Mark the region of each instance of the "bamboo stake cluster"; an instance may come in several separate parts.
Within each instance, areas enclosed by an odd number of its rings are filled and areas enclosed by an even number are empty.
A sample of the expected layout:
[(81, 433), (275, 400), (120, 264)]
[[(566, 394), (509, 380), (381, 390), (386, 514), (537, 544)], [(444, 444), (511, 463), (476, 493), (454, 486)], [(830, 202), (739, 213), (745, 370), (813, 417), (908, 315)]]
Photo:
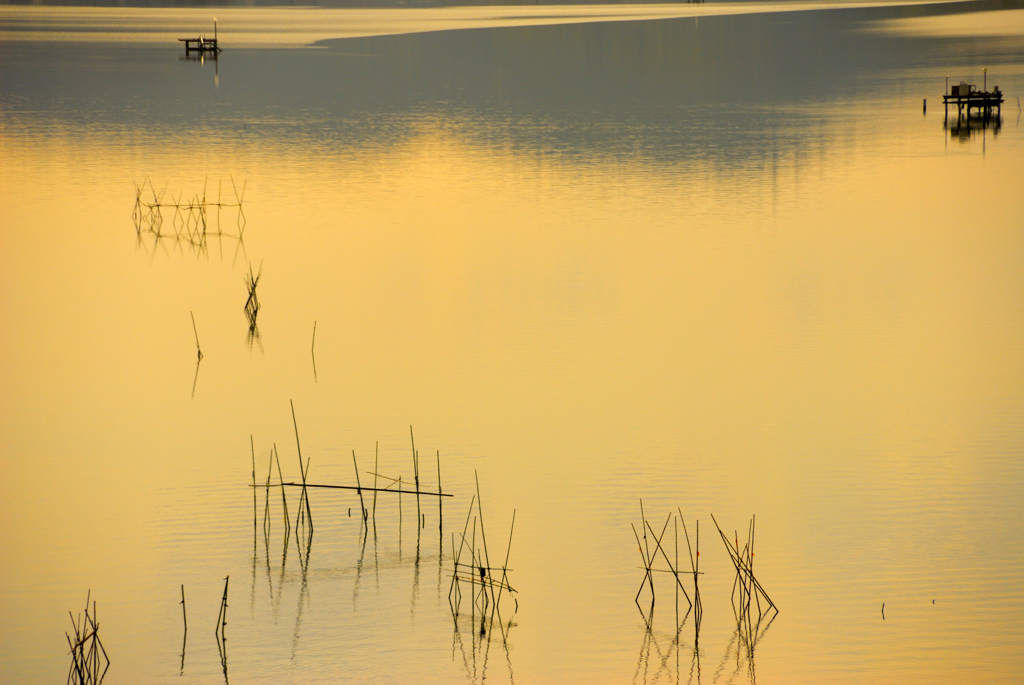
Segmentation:
[[(635, 598), (635, 602), (649, 630), (651, 630), (655, 603), (655, 572), (669, 573), (673, 576), (676, 595), (676, 620), (678, 632), (692, 611), (695, 618), (695, 645), (699, 639), (703, 608), (699, 586), (700, 572), (699, 519), (696, 523), (693, 543), (680, 508), (669, 514), (659, 533), (646, 518), (641, 499), (642, 535), (631, 523), (645, 573)], [(740, 638), (750, 652), (779, 612), (754, 575), (753, 568), (755, 529), (756, 518), (752, 518), (748, 527), (747, 543), (741, 549), (737, 532), (733, 542), (728, 539), (711, 515), (736, 571), (731, 598)], [(693, 600), (680, 580), (680, 574), (686, 573), (680, 567), (678, 556), (679, 550), (678, 525), (681, 521), (690, 563), (689, 575), (693, 578)], [(665, 540), (670, 521), (673, 525), (674, 539), (674, 564), (667, 552), (668, 544)], [(679, 617), (679, 602), (678, 595), (681, 590), (689, 606), (680, 623)], [(645, 612), (639, 601), (646, 587), (652, 599), (649, 610)]]
[[(418, 503), (420, 495), (437, 497), (439, 505), (439, 534), (443, 536), (443, 513), (442, 498), (454, 496), (441, 491), (440, 454), (437, 450), (438, 488), (436, 492), (423, 489), (418, 482), (415, 489), (403, 489), (403, 477), (391, 478), (378, 472), (379, 443), (375, 448), (375, 470), (364, 472), (374, 477), (373, 486), (361, 486), (361, 476), (356, 453), (352, 450), (353, 465), (355, 473), (355, 485), (318, 484), (308, 482), (309, 458), (303, 461), (294, 405), (291, 401), (291, 410), (302, 482), (284, 481), (275, 442), (271, 452), (267, 478), (263, 483), (256, 483), (254, 447), (252, 436), (250, 436), (253, 469), (252, 488), (263, 488), (266, 493), (263, 525), (265, 542), (269, 546), (271, 524), (270, 503), (270, 489), (279, 487), (281, 491), (285, 530), (285, 547), (289, 543), (291, 529), (285, 487), (299, 487), (301, 491), (295, 525), (296, 532), (303, 531), (297, 538), (299, 545), (304, 541), (308, 545), (312, 538), (313, 530), (309, 489), (313, 488), (347, 490), (355, 490), (359, 498), (361, 530), (365, 536), (368, 532), (372, 516), (374, 528), (377, 493), (393, 493), (399, 496), (399, 523), (401, 528), (402, 511), (401, 496), (405, 494), (416, 495)], [(417, 540), (425, 522), (425, 515), (418, 506)], [(254, 542), (257, 527), (258, 505), (254, 492)], [(278, 484), (272, 484), (272, 470), (276, 462), (279, 479)], [(418, 473), (419, 462), (413, 441), (414, 471)], [(372, 509), (364, 497), (364, 492), (373, 492)], [(391, 481), (385, 487), (378, 487), (378, 480)], [(412, 426), (409, 432), (412, 438)]]
[[(680, 579), (681, 569), (678, 562), (679, 552), (678, 525), (675, 513), (669, 512), (659, 534), (645, 517), (642, 499), (640, 503), (642, 533), (637, 531), (635, 525), (631, 525), (642, 561), (645, 574), (634, 600), (649, 629), (651, 629), (656, 598), (654, 573), (668, 573), (672, 575), (675, 594), (675, 604), (677, 633), (696, 606), (698, 619), (697, 628), (699, 633), (699, 617), (701, 613), (697, 583), (698, 574), (684, 521), (683, 525), (691, 555), (691, 566), (694, 579), (694, 593), (697, 600), (696, 605)], [(668, 542), (665, 538), (668, 530), (669, 523), (673, 523), (674, 541), (672, 560), (666, 550)], [(639, 601), (646, 586), (650, 591), (651, 601), (649, 609), (646, 614)], [(680, 590), (687, 603), (687, 610), (680, 622), (679, 616), (679, 594)], [(681, 511), (678, 520), (682, 520)]]
[[(132, 216), (133, 222), (140, 239), (144, 232), (159, 238), (168, 238), (200, 248), (205, 248), (208, 236), (223, 236), (242, 240), (246, 222), (243, 210), (245, 181), (240, 192), (231, 176), (231, 182), (235, 203), (222, 200), (223, 183), (218, 181), (217, 201), (207, 197), (208, 179), (204, 181), (203, 192), (187, 198), (180, 191), (177, 197), (170, 196), (165, 202), (166, 186), (158, 193), (148, 176), (143, 182), (134, 184), (136, 198)], [(236, 234), (225, 233), (221, 227), (221, 210), (226, 208), (236, 210)], [(164, 233), (164, 210), (173, 210), (170, 221), (170, 231)]]
[[(452, 578), (449, 593), (449, 602), (453, 615), (458, 618), (463, 597), (462, 586), (468, 584), (470, 610), (474, 626), (477, 611), (481, 618), (481, 631), (485, 630), (485, 618), (489, 617), (491, 624), (496, 614), (501, 620), (500, 601), (506, 591), (518, 610), (517, 592), (510, 584), (508, 563), (515, 520), (515, 509), (513, 512), (505, 561), (501, 566), (491, 565), (484, 525), (478, 475), (475, 474), (477, 491), (470, 504), (463, 530), (457, 548), (454, 532), (452, 542), (453, 561)], [(477, 533), (478, 526), (480, 535), (478, 544)]]
[(110, 665), (110, 662), (98, 634), (99, 626), (96, 610), (96, 602), (92, 601), (92, 611), (90, 615), (90, 592), (87, 596), (85, 611), (76, 619), (69, 611), (69, 616), (71, 620), (74, 637), (69, 633), (65, 633), (72, 658), (67, 681), (70, 685), (100, 685)]
[(243, 308), (244, 313), (249, 326), (247, 337), (247, 341), (250, 347), (255, 342), (259, 342), (260, 336), (257, 324), (257, 316), (261, 307), (256, 292), (259, 280), (262, 274), (262, 262), (259, 269), (254, 275), (251, 263), (249, 266), (249, 270), (244, 279), (248, 294), (246, 302)]
[(714, 522), (736, 571), (731, 598), (739, 630), (750, 652), (778, 614), (778, 610), (754, 575), (753, 568), (756, 516), (751, 518), (748, 527), (748, 536), (743, 548), (739, 546), (738, 530), (734, 532), (734, 540), (730, 542), (712, 515)]

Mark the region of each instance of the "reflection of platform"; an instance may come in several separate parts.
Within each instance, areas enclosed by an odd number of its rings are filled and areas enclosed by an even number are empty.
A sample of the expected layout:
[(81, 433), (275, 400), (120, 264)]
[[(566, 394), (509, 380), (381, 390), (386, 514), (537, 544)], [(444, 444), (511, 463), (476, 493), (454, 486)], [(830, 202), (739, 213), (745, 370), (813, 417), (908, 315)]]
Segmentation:
[(994, 136), (998, 136), (1001, 129), (1002, 120), (1000, 114), (984, 116), (959, 116), (951, 119), (947, 117), (944, 123), (944, 128), (950, 132), (950, 138), (955, 138), (961, 141), (968, 141), (976, 135), (991, 130)]
[(207, 60), (211, 60), (216, 64), (218, 60), (218, 52), (186, 52), (186, 55), (180, 57), (179, 59), (185, 61), (203, 62)]

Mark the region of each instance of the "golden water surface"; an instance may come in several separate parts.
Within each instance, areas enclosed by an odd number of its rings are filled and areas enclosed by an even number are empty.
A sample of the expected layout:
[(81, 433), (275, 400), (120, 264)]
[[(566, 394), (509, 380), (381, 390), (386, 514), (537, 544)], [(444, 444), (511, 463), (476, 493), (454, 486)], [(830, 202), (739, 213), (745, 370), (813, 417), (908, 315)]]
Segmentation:
[[(1024, 533), (1024, 135), (1015, 98), (1024, 91), (1024, 35), (992, 27), (1021, 25), (1018, 3), (821, 9), (548, 26), (517, 26), (336, 40), (311, 9), (280, 16), (318, 47), (286, 48), (265, 25), (232, 50), (230, 23), (221, 18), (218, 62), (183, 61), (176, 42), (131, 33), (159, 33), (169, 11), (121, 10), (138, 30), (97, 9), (97, 30), (136, 35), (115, 44), (12, 32), (87, 31), (89, 11), (0, 7), (0, 609), (0, 681), (49, 682), (66, 677), (68, 618), (92, 591), (111, 663), (106, 682), (755, 682), (1018, 682), (1024, 670)], [(352, 450), (367, 480), (379, 443), (379, 473), (411, 479), (410, 424), (432, 489), (438, 451), (446, 500), (440, 529), (436, 502), (424, 502), (425, 526), (417, 536), (414, 499), (378, 499), (376, 535), (361, 536), (354, 492), (313, 491), (315, 532), (309, 552), (283, 548), (279, 495), (271, 499), (271, 535), (263, 537), (263, 493), (253, 523), (251, 434), (260, 483), (276, 442), (286, 480), (300, 480), (290, 399), (313, 483), (354, 484)], [(516, 510), (509, 565), (519, 604), (511, 627), (485, 635), (449, 609), (451, 535), (462, 531), (478, 473), (490, 545), (504, 552)], [(704, 615), (698, 642), (692, 617), (676, 632), (672, 584), (660, 576), (652, 631), (633, 602), (644, 575), (630, 524), (640, 525), (640, 499), (653, 525), (679, 507), (691, 530), (700, 519)], [(752, 649), (738, 635), (729, 594), (735, 574), (709, 515), (731, 535), (757, 516), (756, 575), (781, 611)], [(223, 233), (197, 245), (177, 237), (169, 208), (160, 238), (132, 222), (136, 183), (170, 196), (234, 199), (244, 191), (244, 240), (234, 207), (220, 210)], [(998, 123), (943, 124), (944, 78), (999, 85), (1008, 98)], [(212, 634), (225, 576), (231, 575), (226, 671)], [(243, 316), (249, 267), (260, 270), (257, 338)], [(182, 659), (181, 585), (185, 586), (189, 627)]]

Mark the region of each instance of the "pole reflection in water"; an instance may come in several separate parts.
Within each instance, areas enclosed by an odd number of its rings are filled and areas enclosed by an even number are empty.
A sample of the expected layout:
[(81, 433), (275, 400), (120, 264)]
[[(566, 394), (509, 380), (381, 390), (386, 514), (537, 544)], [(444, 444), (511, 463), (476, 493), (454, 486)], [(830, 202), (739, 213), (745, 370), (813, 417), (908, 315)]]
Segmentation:
[(756, 683), (755, 650), (757, 645), (767, 632), (777, 615), (771, 617), (756, 633), (750, 633), (742, 621), (738, 622), (727, 646), (721, 662), (715, 672), (714, 681), (718, 682), (726, 670), (728, 664), (732, 663), (732, 671), (725, 680), (734, 683), (746, 674), (746, 680), (752, 684)]
[[(645, 629), (632, 682), (646, 684), (666, 681), (679, 684), (681, 671), (681, 656), (683, 645), (681, 638), (682, 631), (690, 615), (689, 611), (676, 626), (674, 634), (662, 633), (660, 640), (658, 632), (653, 628), (654, 612), (653, 607), (645, 618)], [(691, 659), (691, 682), (695, 671), (699, 683), (699, 656), (697, 646), (695, 642)], [(667, 646), (663, 648), (661, 641), (669, 637)]]
[[(292, 646), (291, 659), (294, 664), (300, 633), (304, 607), (309, 604), (308, 581), (308, 573), (313, 533), (311, 528), (305, 541), (304, 554), (300, 545), (300, 559), (301, 579)], [(297, 543), (301, 536), (297, 535)]]
[[(368, 536), (361, 529), (360, 533), (361, 541), (359, 558), (356, 567), (356, 575), (353, 589), (352, 606), (354, 612), (357, 608), (357, 602), (359, 591), (360, 582), (363, 566), (367, 540)], [(376, 536), (374, 536), (375, 543), (374, 546), (374, 555), (376, 561)]]
[(199, 358), (196, 363), (194, 378), (191, 395), (191, 398), (194, 399), (197, 385), (199, 371), (202, 358)]
[[(470, 683), (483, 683), (487, 678), (490, 653), (495, 631), (498, 634), (505, 659), (509, 682), (514, 684), (514, 674), (509, 643), (509, 637), (513, 628), (517, 625), (511, 618), (505, 623), (501, 619), (495, 620), (497, 615), (493, 612), (488, 616), (479, 616), (479, 630), (477, 626), (477, 617), (470, 615), (468, 622), (466, 616), (454, 617), (453, 626), (452, 661), (457, 663), (457, 658), (461, 656), (462, 668)], [(462, 638), (463, 632), (459, 621), (463, 624), (468, 624), (470, 641), (468, 656), (466, 646)]]

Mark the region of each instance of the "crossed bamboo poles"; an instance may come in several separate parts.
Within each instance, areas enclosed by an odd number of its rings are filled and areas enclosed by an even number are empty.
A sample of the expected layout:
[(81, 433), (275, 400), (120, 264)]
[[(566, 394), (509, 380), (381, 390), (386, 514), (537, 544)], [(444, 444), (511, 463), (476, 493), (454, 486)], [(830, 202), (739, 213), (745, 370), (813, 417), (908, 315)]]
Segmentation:
[(92, 601), (92, 611), (90, 615), (90, 592), (87, 597), (84, 615), (80, 614), (77, 620), (69, 611), (74, 637), (70, 633), (66, 633), (72, 659), (67, 683), (77, 685), (97, 685), (101, 683), (110, 665), (110, 661), (98, 635), (99, 627), (96, 611), (96, 602)]
[[(643, 534), (637, 532), (635, 525), (631, 524), (642, 560), (645, 574), (635, 597), (635, 602), (649, 629), (650, 628), (656, 599), (654, 580), (654, 573), (665, 572), (672, 574), (674, 579), (676, 618), (677, 628), (681, 628), (691, 613), (695, 614), (695, 629), (698, 636), (703, 611), (699, 588), (699, 521), (698, 523), (695, 555), (681, 511), (677, 509), (678, 515), (670, 512), (659, 534), (645, 517), (642, 499), (640, 503)], [(694, 583), (694, 598), (690, 597), (680, 578), (679, 551), (678, 523), (682, 522)], [(670, 559), (663, 543), (670, 522), (673, 526), (674, 560)], [(651, 603), (649, 611), (646, 615), (639, 601), (645, 586), (650, 587)], [(679, 594), (681, 590), (686, 601), (687, 609), (681, 621), (679, 619)], [(655, 568), (659, 553), (667, 568)]]
[[(731, 598), (738, 627), (750, 651), (778, 613), (778, 609), (754, 575), (753, 568), (756, 516), (752, 517), (749, 523), (747, 540), (741, 550), (737, 530), (734, 534), (734, 540), (730, 542), (712, 515), (713, 520), (736, 571)], [(752, 615), (756, 608), (756, 619)], [(762, 625), (766, 618), (768, 623)]]
[[(501, 621), (500, 601), (506, 591), (518, 610), (517, 592), (510, 584), (508, 563), (515, 520), (515, 509), (513, 511), (505, 562), (501, 566), (491, 565), (484, 526), (478, 474), (475, 473), (477, 491), (471, 500), (463, 530), (456, 548), (456, 535), (452, 534), (453, 568), (451, 572), (452, 578), (449, 593), (449, 602), (454, 617), (458, 619), (462, 598), (462, 584), (469, 584), (471, 617), (474, 624), (478, 609), (481, 617), (481, 633), (485, 630), (485, 620), (488, 616), (492, 625), (495, 614)], [(480, 547), (477, 542), (477, 530), (479, 522)], [(475, 504), (477, 516), (473, 516)], [(470, 520), (473, 530), (470, 534)]]
[[(659, 533), (647, 519), (641, 499), (642, 533), (631, 523), (645, 573), (634, 600), (649, 630), (651, 630), (656, 597), (654, 573), (670, 573), (674, 579), (677, 633), (692, 612), (695, 617), (695, 641), (699, 639), (703, 610), (699, 587), (700, 569), (699, 520), (696, 524), (694, 544), (692, 544), (681, 508), (669, 513)], [(753, 566), (756, 517), (751, 519), (746, 543), (741, 549), (737, 531), (734, 541), (728, 540), (712, 514), (712, 519), (728, 552), (736, 572), (731, 598), (738, 629), (742, 637), (751, 650), (779, 611), (754, 575)], [(680, 568), (678, 527), (681, 521), (693, 578), (693, 599), (679, 577), (687, 573)], [(670, 522), (673, 528), (674, 554), (671, 559), (667, 549), (669, 542), (666, 538)], [(651, 600), (649, 611), (645, 612), (640, 600), (645, 588), (649, 589)], [(683, 618), (679, 621), (679, 594), (681, 590), (688, 606)]]

